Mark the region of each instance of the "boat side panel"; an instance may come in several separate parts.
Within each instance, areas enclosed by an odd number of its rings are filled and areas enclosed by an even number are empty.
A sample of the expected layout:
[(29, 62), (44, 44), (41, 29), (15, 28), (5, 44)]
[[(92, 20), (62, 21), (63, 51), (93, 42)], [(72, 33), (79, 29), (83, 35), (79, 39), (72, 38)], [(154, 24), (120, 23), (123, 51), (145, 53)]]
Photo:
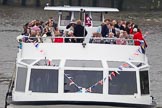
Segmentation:
[(132, 61), (136, 61), (143, 62), (145, 61), (145, 55), (140, 53), (136, 54), (138, 49), (141, 48), (137, 46), (121, 45), (117, 45), (99, 44), (86, 44), (84, 48), (82, 44), (83, 43), (58, 43), (40, 43), (36, 48), (35, 45), (32, 43), (23, 43), (23, 48), (21, 51), (21, 58), (19, 59), (38, 59), (47, 57), (45, 58), (49, 59), (65, 59), (84, 60), (99, 60), (118, 61), (130, 61), (130, 57)]

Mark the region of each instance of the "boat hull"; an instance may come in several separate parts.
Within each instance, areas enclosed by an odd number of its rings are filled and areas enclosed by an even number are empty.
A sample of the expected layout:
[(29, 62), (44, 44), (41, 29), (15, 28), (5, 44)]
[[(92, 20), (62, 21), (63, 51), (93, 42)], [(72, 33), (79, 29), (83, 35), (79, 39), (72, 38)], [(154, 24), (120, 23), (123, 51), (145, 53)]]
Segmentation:
[(33, 102), (30, 101), (26, 102), (13, 102), (9, 105), (8, 106), (7, 108), (30, 108), (28, 107), (33, 108), (64, 108), (62, 107), (71, 108), (82, 108), (84, 107), (89, 108), (93, 108), (91, 107), (96, 108), (127, 108), (125, 107), (134, 108), (156, 108), (156, 104), (149, 105), (135, 104), (120, 103), (108, 102), (96, 102), (88, 101), (84, 102), (80, 101), (37, 101)]

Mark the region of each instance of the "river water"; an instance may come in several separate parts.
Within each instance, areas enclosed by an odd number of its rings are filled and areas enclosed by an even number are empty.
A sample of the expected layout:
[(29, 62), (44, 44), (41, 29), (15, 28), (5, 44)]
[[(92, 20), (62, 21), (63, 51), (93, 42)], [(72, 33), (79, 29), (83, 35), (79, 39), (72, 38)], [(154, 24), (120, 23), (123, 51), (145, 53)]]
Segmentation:
[[(5, 94), (8, 86), (8, 82), (11, 77), (14, 70), (16, 54), (18, 50), (17, 45), (16, 38), (22, 31), (22, 25), (34, 19), (39, 19), (45, 21), (51, 16), (55, 16), (53, 12), (49, 11), (44, 11), (43, 8), (17, 7), (5, 6), (1, 6), (0, 4), (0, 108), (4, 107)], [(130, 19), (139, 24), (143, 31), (144, 32), (148, 31), (150, 33), (149, 34), (146, 39), (148, 44), (147, 53), (148, 59), (149, 57), (150, 71), (150, 89), (152, 96), (154, 96), (158, 105), (156, 106), (161, 107), (162, 107), (162, 69), (162, 38), (162, 12), (119, 12), (121, 13), (113, 14), (109, 14), (108, 17), (113, 18), (117, 18), (124, 19), (122, 18)]]

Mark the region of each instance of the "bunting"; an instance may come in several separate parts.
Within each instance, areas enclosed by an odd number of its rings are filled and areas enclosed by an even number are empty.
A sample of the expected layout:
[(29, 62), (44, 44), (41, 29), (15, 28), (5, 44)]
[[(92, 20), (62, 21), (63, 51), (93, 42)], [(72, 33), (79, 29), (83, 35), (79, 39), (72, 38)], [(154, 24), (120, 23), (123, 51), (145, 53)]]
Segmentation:
[(123, 66), (122, 65), (117, 68), (122, 71), (123, 70)]
[(51, 60), (48, 60), (48, 64), (46, 65), (51, 66), (52, 65)]
[[(108, 77), (109, 81), (113, 80), (113, 78), (114, 78), (118, 75), (119, 75), (121, 74), (117, 71), (113, 71), (106, 77), (105, 77), (102, 79), (98, 81), (94, 84), (91, 86), (87, 88), (85, 88), (78, 86), (79, 85), (74, 82), (76, 81), (73, 81), (71, 76), (69, 74), (65, 74), (65, 78), (66, 76), (70, 82), (69, 81), (69, 86), (74, 85), (80, 90), (78, 91), (79, 93), (82, 92), (80, 93), (87, 92), (91, 92), (89, 93), (93, 92), (92, 89), (93, 87), (94, 89), (97, 85), (101, 85), (102, 86)], [(129, 66), (129, 64), (125, 63), (123, 64), (117, 68), (121, 71), (122, 71), (124, 67), (125, 68), (128, 68)], [(87, 91), (84, 91), (85, 90)]]
[(37, 42), (35, 42), (33, 43), (36, 48), (38, 48), (39, 47), (39, 43)]
[[(119, 71), (115, 71), (113, 71), (110, 73), (109, 74), (107, 77), (105, 77), (102, 79), (98, 81), (94, 84), (91, 86), (87, 88), (82, 87), (75, 83), (75, 80), (74, 82), (72, 78), (69, 74), (65, 74), (64, 72), (65, 77), (69, 80), (69, 84), (67, 85), (71, 86), (73, 85), (76, 86), (79, 90), (79, 92), (91, 92), (89, 93), (93, 92), (92, 89), (93, 88), (94, 88), (99, 85), (103, 86), (103, 85), (107, 78), (109, 81), (112, 81), (114, 77), (115, 78), (118, 74), (119, 75), (121, 74), (118, 72), (121, 71), (123, 71), (123, 68), (129, 68), (130, 65), (127, 63), (123, 63), (125, 64), (120, 65), (118, 68)], [(132, 55), (137, 56), (140, 54), (145, 54), (145, 45), (144, 41), (140, 41), (141, 43), (140, 47), (141, 45), (141, 47), (137, 49), (137, 51)], [(42, 49), (40, 49), (39, 48), (39, 43), (37, 42), (35, 42), (33, 43), (35, 48), (39, 49), (39, 53), (45, 54), (45, 51)], [(47, 63), (48, 67), (49, 66), (53, 65), (51, 64), (51, 60), (48, 60)], [(129, 58), (129, 60), (133, 60), (133, 58)]]
[(103, 85), (103, 80), (100, 80), (97, 84)]
[(127, 68), (129, 67), (129, 64), (127, 63), (125, 63), (121, 65), (124, 67)]

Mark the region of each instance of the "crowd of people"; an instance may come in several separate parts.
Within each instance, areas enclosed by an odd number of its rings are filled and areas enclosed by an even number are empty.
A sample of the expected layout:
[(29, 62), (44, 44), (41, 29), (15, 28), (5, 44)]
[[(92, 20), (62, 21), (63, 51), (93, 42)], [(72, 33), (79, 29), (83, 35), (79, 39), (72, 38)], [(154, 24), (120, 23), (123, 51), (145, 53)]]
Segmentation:
[[(33, 20), (25, 24), (23, 27), (24, 30), (21, 36), (22, 37), (17, 37), (18, 40), (25, 42), (64, 42), (81, 43), (84, 41), (84, 37), (87, 35), (87, 31), (85, 27), (82, 25), (83, 23), (81, 20), (73, 21), (70, 22), (69, 25), (66, 26), (66, 30), (62, 31), (60, 31), (57, 25), (57, 24), (51, 16), (46, 22), (45, 22), (38, 20)], [(143, 35), (142, 36), (142, 31), (137, 27), (139, 26), (130, 21), (120, 20), (116, 21), (116, 20), (105, 19), (104, 21), (97, 29), (92, 35), (92, 37), (89, 42), (92, 43), (100, 43), (115, 44), (119, 44), (123, 45), (130, 44), (140, 45), (142, 40), (143, 41), (144, 41), (146, 48), (147, 46), (147, 45)], [(53, 38), (45, 39), (47, 38), (45, 37), (55, 37)], [(63, 38), (60, 36), (63, 36), (67, 38)], [(19, 39), (23, 37), (23, 39)]]
[[(92, 44), (93, 43), (102, 43), (115, 44), (119, 44), (124, 45), (128, 44), (139, 45), (137, 46), (141, 45), (141, 42), (144, 42), (144, 43), (147, 48), (146, 40), (145, 42), (144, 36), (145, 35), (147, 35), (147, 33), (143, 35), (141, 29), (137, 26), (139, 25), (137, 25), (131, 21), (120, 20), (116, 21), (116, 20), (105, 19), (103, 23), (98, 27), (97, 31), (93, 33), (93, 37), (95, 38), (91, 39)], [(105, 39), (100, 39), (103, 38)]]
[[(57, 24), (51, 16), (48, 20), (49, 21), (44, 22), (39, 20), (33, 20), (27, 23), (23, 26), (23, 33), (19, 36), (17, 38), (18, 41), (29, 42), (27, 43), (36, 42), (57, 42), (55, 43), (70, 42), (81, 43), (85, 40), (83, 38), (87, 35), (87, 31), (83, 25), (81, 20), (78, 20), (74, 22), (70, 22), (70, 23), (66, 28), (70, 30), (59, 30)], [(65, 40), (62, 38), (63, 36), (66, 37)], [(80, 37), (78, 38), (73, 38), (75, 37)]]

